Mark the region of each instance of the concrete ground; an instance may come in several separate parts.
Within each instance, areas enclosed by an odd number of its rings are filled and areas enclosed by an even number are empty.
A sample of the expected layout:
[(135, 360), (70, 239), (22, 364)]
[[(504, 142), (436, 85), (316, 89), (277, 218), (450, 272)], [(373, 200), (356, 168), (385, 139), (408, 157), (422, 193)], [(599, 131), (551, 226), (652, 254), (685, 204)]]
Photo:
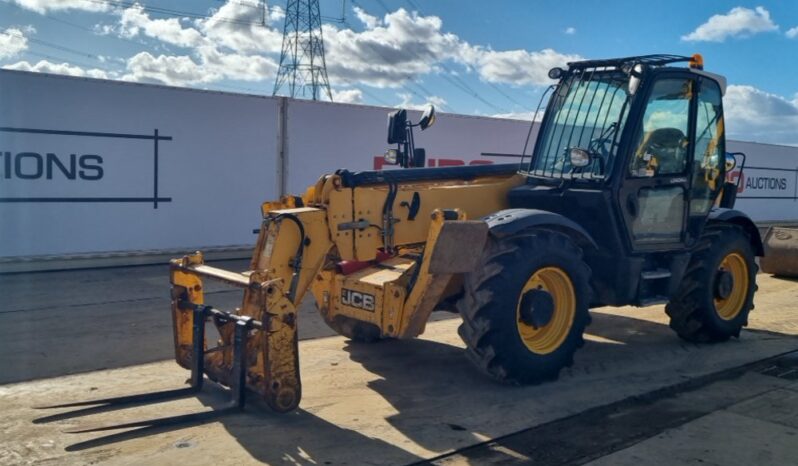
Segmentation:
[[(352, 343), (341, 337), (319, 338), (330, 334), (306, 305), (300, 316), (303, 399), (298, 412), (280, 416), (253, 402), (244, 412), (188, 427), (70, 434), (63, 432), (88, 425), (118, 423), (210, 409), (224, 404), (227, 393), (212, 384), (196, 397), (79, 417), (57, 416), (70, 410), (36, 410), (33, 406), (179, 387), (188, 374), (170, 360), (141, 364), (173, 357), (165, 268), (138, 267), (105, 270), (14, 275), (0, 277), (0, 364), (3, 369), (0, 390), (0, 464), (176, 464), (181, 462), (227, 464), (403, 464), (426, 461), (443, 464), (581, 464), (589, 462), (604, 464), (798, 464), (798, 357), (798, 283), (762, 275), (750, 326), (739, 339), (718, 345), (694, 345), (679, 340), (668, 327), (662, 306), (594, 310), (586, 346), (577, 354), (575, 366), (564, 371), (558, 381), (530, 387), (501, 386), (483, 378), (464, 358), (454, 319), (432, 322), (423, 338), (411, 341), (390, 341), (369, 345)], [(220, 307), (233, 307), (238, 296), (213, 289), (208, 301)], [(91, 372), (31, 381), (26, 380), (85, 371)], [(222, 266), (244, 268), (243, 261)]]

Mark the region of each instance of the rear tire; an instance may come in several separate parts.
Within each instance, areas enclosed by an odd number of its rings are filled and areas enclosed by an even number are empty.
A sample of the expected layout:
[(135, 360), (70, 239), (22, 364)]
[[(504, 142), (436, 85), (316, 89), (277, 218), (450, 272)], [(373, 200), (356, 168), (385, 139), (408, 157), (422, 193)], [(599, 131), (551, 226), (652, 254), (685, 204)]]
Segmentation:
[[(467, 346), (466, 355), (482, 372), (497, 380), (517, 384), (527, 384), (556, 379), (562, 368), (572, 365), (574, 352), (584, 344), (583, 331), (590, 321), (589, 306), (591, 297), (590, 270), (582, 259), (582, 252), (572, 239), (561, 233), (545, 230), (531, 230), (514, 236), (498, 239), (491, 237), (476, 270), (464, 276), (464, 295), (457, 305), (463, 320), (458, 332)], [(543, 301), (553, 303), (525, 309), (553, 309), (540, 318), (535, 314), (522, 314), (522, 306), (531, 306), (525, 300), (538, 298), (542, 289), (551, 297), (542, 296)]]
[(754, 308), (753, 299), (757, 287), (755, 281), (758, 267), (755, 262), (750, 239), (741, 228), (730, 225), (708, 228), (700, 239), (678, 291), (666, 306), (666, 312), (670, 318), (670, 326), (683, 339), (693, 342), (716, 342), (725, 341), (732, 337), (738, 337), (743, 326), (747, 326), (749, 313)]

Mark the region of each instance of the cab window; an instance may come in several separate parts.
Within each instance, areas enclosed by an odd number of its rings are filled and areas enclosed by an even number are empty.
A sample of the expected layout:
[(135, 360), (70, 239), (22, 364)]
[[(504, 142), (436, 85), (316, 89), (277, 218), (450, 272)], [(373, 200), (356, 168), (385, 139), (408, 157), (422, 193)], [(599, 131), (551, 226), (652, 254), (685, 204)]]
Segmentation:
[(702, 215), (707, 213), (712, 206), (715, 196), (719, 189), (720, 179), (725, 150), (723, 146), (723, 139), (724, 126), (720, 88), (716, 82), (709, 80), (703, 80), (698, 96), (696, 122), (696, 140), (693, 158), (692, 198), (690, 208), (691, 215)]
[(693, 81), (689, 79), (662, 79), (655, 83), (647, 103), (642, 122), (642, 127), (637, 135), (635, 149), (629, 168), (629, 174), (633, 177), (651, 177), (655, 176), (681, 174), (685, 172), (688, 157), (688, 130), (690, 103), (693, 93)]

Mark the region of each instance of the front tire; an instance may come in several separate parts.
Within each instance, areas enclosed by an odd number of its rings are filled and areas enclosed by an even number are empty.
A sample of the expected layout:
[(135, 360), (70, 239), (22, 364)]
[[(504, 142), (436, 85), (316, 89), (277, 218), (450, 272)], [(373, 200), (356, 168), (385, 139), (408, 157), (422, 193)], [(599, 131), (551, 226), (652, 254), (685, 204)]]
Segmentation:
[(591, 296), (590, 283), (590, 270), (582, 259), (582, 252), (572, 239), (561, 233), (545, 230), (533, 230), (501, 239), (491, 237), (481, 260), (476, 269), (464, 277), (464, 294), (457, 306), (463, 320), (458, 332), (467, 346), (466, 353), (469, 359), (484, 373), (497, 380), (517, 384), (527, 384), (556, 379), (561, 369), (572, 364), (575, 351), (584, 344), (583, 331), (590, 321), (589, 306)]
[(725, 341), (732, 337), (738, 337), (743, 326), (747, 326), (749, 313), (754, 308), (753, 299), (757, 287), (755, 281), (758, 268), (750, 240), (741, 228), (729, 225), (721, 227), (709, 227), (700, 239), (678, 291), (665, 308), (670, 320), (670, 326), (683, 339), (693, 342), (716, 342)]

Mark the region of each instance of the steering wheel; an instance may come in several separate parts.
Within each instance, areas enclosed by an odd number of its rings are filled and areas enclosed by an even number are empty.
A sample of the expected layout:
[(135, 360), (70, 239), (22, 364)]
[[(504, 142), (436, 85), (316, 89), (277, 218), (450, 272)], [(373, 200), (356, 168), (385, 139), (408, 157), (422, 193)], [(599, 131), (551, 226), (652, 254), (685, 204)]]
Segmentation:
[(588, 151), (599, 160), (599, 175), (603, 175), (607, 164), (611, 156), (613, 148), (618, 145), (617, 144), (612, 137), (598, 137), (591, 140), (588, 145)]

